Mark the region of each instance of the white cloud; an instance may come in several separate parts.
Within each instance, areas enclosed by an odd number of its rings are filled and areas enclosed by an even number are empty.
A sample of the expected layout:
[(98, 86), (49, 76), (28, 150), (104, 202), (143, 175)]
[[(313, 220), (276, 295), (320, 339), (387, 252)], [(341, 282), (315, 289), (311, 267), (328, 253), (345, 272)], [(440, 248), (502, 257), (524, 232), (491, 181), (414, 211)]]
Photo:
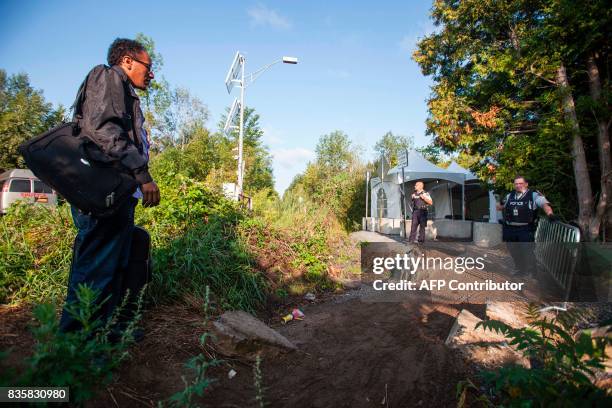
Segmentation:
[(274, 10), (267, 8), (265, 5), (259, 4), (258, 5), (248, 10), (248, 14), (250, 17), (252, 25), (261, 26), (270, 26), (277, 29), (283, 29), (285, 30), (291, 28), (292, 24), (287, 18), (281, 15)]
[(281, 148), (272, 150), (272, 154), (274, 158), (274, 163), (286, 170), (290, 170), (298, 168), (303, 168), (307, 162), (315, 157), (315, 153), (311, 150), (299, 147), (297, 148)]
[(305, 170), (307, 163), (315, 158), (315, 153), (309, 149), (297, 147), (299, 148), (278, 148), (271, 151), (273, 158), (273, 166), (275, 181), (275, 189), (282, 195), (294, 178), (297, 175)]
[(284, 141), (282, 137), (281, 138), (281, 133), (272, 128), (268, 127), (265, 127), (261, 130), (263, 130), (263, 138), (262, 138), (265, 144), (273, 146), (283, 144)]

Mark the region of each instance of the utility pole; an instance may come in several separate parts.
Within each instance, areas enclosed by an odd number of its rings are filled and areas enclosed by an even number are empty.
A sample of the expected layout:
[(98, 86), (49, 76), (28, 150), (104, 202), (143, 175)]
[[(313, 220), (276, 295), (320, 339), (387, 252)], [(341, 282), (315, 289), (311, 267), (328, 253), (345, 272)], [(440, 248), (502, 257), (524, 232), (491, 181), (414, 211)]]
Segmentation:
[(245, 166), (243, 145), (244, 139), (244, 127), (245, 93), (246, 87), (254, 82), (262, 73), (273, 65), (281, 62), (287, 64), (298, 64), (298, 59), (294, 57), (289, 57), (285, 56), (269, 64), (250, 74), (245, 74), (246, 57), (238, 51), (235, 55), (233, 62), (227, 74), (225, 81), (228, 93), (230, 94), (235, 84), (240, 87), (240, 101), (235, 99), (226, 121), (224, 128), (225, 133), (237, 128), (233, 124), (235, 120), (235, 116), (239, 108), (239, 127), (237, 177), (236, 192), (235, 190), (236, 199), (239, 200), (243, 197), (243, 192), (244, 174)]
[(241, 87), (240, 104), (240, 115), (239, 136), (238, 159), (237, 182), (237, 195), (239, 202), (241, 198), (243, 193), (243, 176), (244, 172), (243, 157), (243, 150), (244, 128), (244, 115), (245, 83), (245, 65), (246, 61), (244, 56), (240, 55), (241, 74), (240, 89)]

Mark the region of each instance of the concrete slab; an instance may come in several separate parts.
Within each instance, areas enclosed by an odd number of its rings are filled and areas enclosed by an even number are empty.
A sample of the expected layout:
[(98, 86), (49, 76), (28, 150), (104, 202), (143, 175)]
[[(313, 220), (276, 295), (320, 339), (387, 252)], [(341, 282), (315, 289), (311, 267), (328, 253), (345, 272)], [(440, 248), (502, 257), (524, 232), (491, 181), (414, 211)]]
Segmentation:
[(502, 225), (493, 223), (473, 222), (473, 238), (474, 244), (480, 247), (488, 248), (495, 247), (502, 243)]

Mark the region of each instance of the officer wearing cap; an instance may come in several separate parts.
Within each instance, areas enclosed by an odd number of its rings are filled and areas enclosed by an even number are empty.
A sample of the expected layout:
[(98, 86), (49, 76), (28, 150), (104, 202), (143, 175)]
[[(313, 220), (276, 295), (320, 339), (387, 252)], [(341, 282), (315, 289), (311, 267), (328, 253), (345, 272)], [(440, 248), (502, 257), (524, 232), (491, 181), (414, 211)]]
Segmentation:
[[(551, 220), (558, 220), (554, 214), (549, 202), (542, 194), (534, 190), (530, 190), (527, 180), (522, 176), (516, 176), (514, 179), (514, 190), (506, 196), (503, 204), (497, 204), (497, 209), (503, 212), (504, 217), (503, 232), (503, 241), (513, 243), (529, 243), (534, 241), (537, 214), (538, 208), (542, 209)], [(534, 274), (536, 265), (533, 252), (533, 247), (528, 244), (510, 244), (508, 247), (509, 251), (515, 262), (519, 274)]]
[(415, 182), (415, 190), (411, 197), (412, 203), (412, 213), (411, 232), (409, 238), (409, 242), (414, 243), (416, 238), (417, 230), (420, 226), (418, 241), (420, 243), (424, 242), (425, 238), (425, 231), (427, 223), (427, 206), (432, 205), (433, 201), (430, 195), (424, 189), (424, 183), (420, 181)]

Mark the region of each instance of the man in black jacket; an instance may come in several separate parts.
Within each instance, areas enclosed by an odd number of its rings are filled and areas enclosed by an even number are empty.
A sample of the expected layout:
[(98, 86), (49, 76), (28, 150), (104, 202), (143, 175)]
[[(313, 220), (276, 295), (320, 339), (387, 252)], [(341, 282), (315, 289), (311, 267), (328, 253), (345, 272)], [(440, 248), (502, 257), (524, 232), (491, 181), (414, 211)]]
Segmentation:
[[(138, 190), (111, 218), (99, 218), (85, 214), (72, 206), (72, 216), (78, 231), (75, 241), (66, 302), (67, 306), (76, 301), (76, 289), (83, 283), (99, 291), (98, 303), (100, 308), (96, 316), (106, 323), (121, 300), (123, 275), (127, 269), (134, 228), (134, 210), (139, 198), (143, 199), (143, 206), (156, 206), (160, 200), (160, 193), (148, 170), (148, 139), (144, 126), (144, 117), (140, 107), (140, 102), (134, 88), (145, 90), (154, 76), (150, 57), (141, 44), (130, 39), (116, 39), (110, 46), (107, 59), (109, 66), (101, 65), (94, 67), (89, 73), (85, 81), (85, 97), (82, 108), (82, 118), (76, 118), (84, 133), (94, 140), (99, 149), (91, 153), (97, 161), (118, 162), (141, 184)], [(79, 329), (81, 325), (65, 306), (60, 323), (61, 330), (68, 331)]]

